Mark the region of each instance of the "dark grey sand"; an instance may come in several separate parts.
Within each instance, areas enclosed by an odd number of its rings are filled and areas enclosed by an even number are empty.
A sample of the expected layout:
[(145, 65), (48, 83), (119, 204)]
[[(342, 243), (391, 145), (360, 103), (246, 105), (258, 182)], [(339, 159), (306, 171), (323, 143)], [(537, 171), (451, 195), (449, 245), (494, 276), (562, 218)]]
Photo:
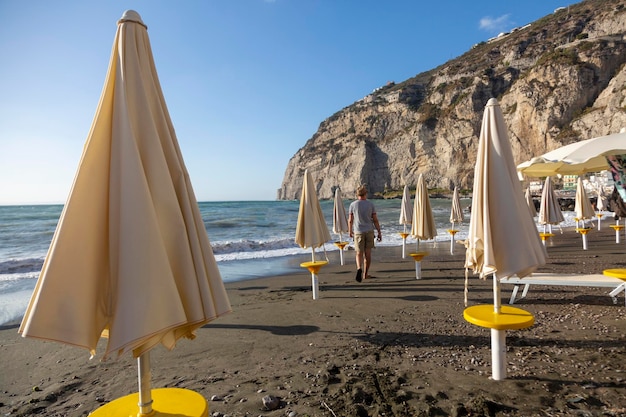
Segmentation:
[[(320, 299), (312, 300), (310, 273), (304, 271), (291, 275), (245, 281), (226, 285), (234, 311), (199, 330), (195, 340), (182, 340), (171, 353), (159, 347), (152, 352), (152, 387), (181, 387), (196, 391), (208, 400), (212, 416), (626, 416), (626, 311), (623, 292), (615, 305), (606, 288), (536, 286), (516, 306), (533, 313), (537, 322), (530, 329), (507, 332), (507, 380), (491, 380), (490, 331), (463, 320), (464, 248), (459, 243), (455, 256), (449, 255), (449, 244), (422, 243), (422, 247), (432, 252), (422, 261), (422, 280), (415, 280), (414, 260), (401, 258), (401, 248), (379, 248), (374, 251), (373, 277), (357, 284), (354, 279), (354, 251), (345, 252), (346, 265), (341, 267), (337, 253), (332, 253), (331, 263), (320, 271)], [(54, 343), (20, 338), (15, 325), (0, 329), (0, 414), (12, 416), (84, 416), (109, 401), (137, 391), (137, 365), (130, 355), (101, 362), (98, 357), (91, 360), (87, 351)], [(588, 234), (588, 250), (583, 252), (581, 236), (571, 229), (556, 233), (548, 248), (549, 260), (539, 271), (582, 274), (600, 273), (607, 268), (626, 268), (626, 244), (623, 236), (619, 245), (606, 220), (601, 231), (593, 230)], [(492, 281), (470, 277), (469, 305), (493, 303)], [(280, 407), (272, 412), (263, 408), (262, 397), (271, 395), (280, 399)], [(502, 286), (502, 302), (507, 304), (512, 286)]]

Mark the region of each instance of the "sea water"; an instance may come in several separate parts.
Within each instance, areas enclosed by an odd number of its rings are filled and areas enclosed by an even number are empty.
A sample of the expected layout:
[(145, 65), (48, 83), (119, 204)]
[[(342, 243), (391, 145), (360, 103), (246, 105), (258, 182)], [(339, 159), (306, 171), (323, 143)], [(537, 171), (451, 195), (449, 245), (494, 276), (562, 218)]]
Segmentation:
[[(200, 202), (199, 207), (223, 281), (228, 282), (239, 281), (300, 271), (299, 263), (311, 259), (311, 249), (301, 249), (295, 242), (295, 233), (299, 208), (299, 201), (259, 201), (239, 202)], [(0, 325), (19, 322), (26, 308), (40, 272), (63, 207), (62, 205), (18, 205), (14, 206), (0, 206)], [(399, 224), (401, 199), (388, 200), (374, 200), (383, 235), (383, 242), (376, 242), (377, 246), (402, 246), (402, 239), (398, 232), (404, 232), (404, 226)], [(422, 242), (425, 246), (450, 241), (451, 236), (447, 231), (451, 226), (450, 221), (451, 199), (430, 199), (439, 236), (432, 240)], [(331, 243), (340, 240), (339, 235), (332, 233), (333, 200), (320, 201), (332, 239), (323, 249), (330, 253), (339, 249)], [(471, 202), (470, 198), (462, 198), (461, 203), (465, 216), (465, 221), (454, 226), (458, 231), (454, 239), (461, 240), (467, 238), (469, 223), (469, 213), (467, 209)], [(565, 220), (562, 226), (574, 226), (573, 212), (564, 212)], [(416, 247), (417, 241), (409, 236), (406, 243), (408, 252)], [(344, 233), (341, 240), (349, 241), (349, 237)], [(350, 201), (345, 200), (344, 204), (347, 212)], [(349, 260), (345, 265), (353, 265), (353, 257)], [(324, 256), (320, 249), (320, 258)]]

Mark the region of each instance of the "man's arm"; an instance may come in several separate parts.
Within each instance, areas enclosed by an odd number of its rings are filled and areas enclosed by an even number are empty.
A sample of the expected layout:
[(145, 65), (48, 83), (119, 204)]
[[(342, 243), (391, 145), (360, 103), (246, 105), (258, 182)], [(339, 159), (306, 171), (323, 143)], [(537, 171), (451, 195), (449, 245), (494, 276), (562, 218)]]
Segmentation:
[(352, 237), (353, 237), (353, 228), (354, 214), (351, 212), (350, 211), (348, 223), (349, 231), (349, 236)]
[(380, 241), (382, 240), (382, 236), (381, 229), (376, 213), (373, 213), (372, 215), (372, 219), (376, 229), (378, 233), (378, 241)]

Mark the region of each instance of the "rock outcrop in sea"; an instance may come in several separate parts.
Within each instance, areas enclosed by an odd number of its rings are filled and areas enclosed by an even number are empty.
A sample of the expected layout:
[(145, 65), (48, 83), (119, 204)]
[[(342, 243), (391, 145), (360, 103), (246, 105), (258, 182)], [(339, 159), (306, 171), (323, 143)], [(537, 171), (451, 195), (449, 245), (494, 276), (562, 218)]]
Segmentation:
[(473, 47), (466, 53), (436, 68), (399, 83), (389, 83), (324, 120), (318, 130), (288, 162), (276, 199), (287, 200), (299, 198), (305, 168), (312, 173), (320, 199), (331, 199), (337, 186), (349, 197), (362, 182), (368, 185), (372, 197), (416, 183), (419, 174), (423, 174), (429, 188), (453, 189), (455, 185), (471, 189), (479, 133), (484, 107), (489, 98), (496, 97), (500, 102), (508, 128), (516, 164), (574, 141), (618, 132), (626, 123), (626, 5), (623, 0), (587, 0), (556, 11), (541, 19)]

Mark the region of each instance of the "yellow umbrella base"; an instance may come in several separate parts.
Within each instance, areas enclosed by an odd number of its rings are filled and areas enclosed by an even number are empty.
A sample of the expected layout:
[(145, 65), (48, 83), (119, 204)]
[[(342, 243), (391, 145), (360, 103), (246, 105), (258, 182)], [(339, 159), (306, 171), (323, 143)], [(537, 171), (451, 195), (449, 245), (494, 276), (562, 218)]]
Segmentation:
[(478, 326), (483, 327), (500, 330), (515, 330), (529, 327), (534, 324), (534, 316), (529, 312), (515, 307), (505, 306), (500, 306), (500, 313), (494, 313), (494, 305), (475, 305), (464, 310), (464, 316), (465, 320)]
[(139, 393), (130, 394), (115, 400), (101, 407), (89, 414), (90, 417), (108, 417), (112, 416), (127, 417), (163, 417), (167, 416), (190, 417), (207, 417), (209, 409), (206, 399), (201, 395), (192, 390), (177, 388), (161, 388), (151, 390), (153, 402), (153, 412), (149, 414), (140, 413), (138, 404), (139, 400)]

